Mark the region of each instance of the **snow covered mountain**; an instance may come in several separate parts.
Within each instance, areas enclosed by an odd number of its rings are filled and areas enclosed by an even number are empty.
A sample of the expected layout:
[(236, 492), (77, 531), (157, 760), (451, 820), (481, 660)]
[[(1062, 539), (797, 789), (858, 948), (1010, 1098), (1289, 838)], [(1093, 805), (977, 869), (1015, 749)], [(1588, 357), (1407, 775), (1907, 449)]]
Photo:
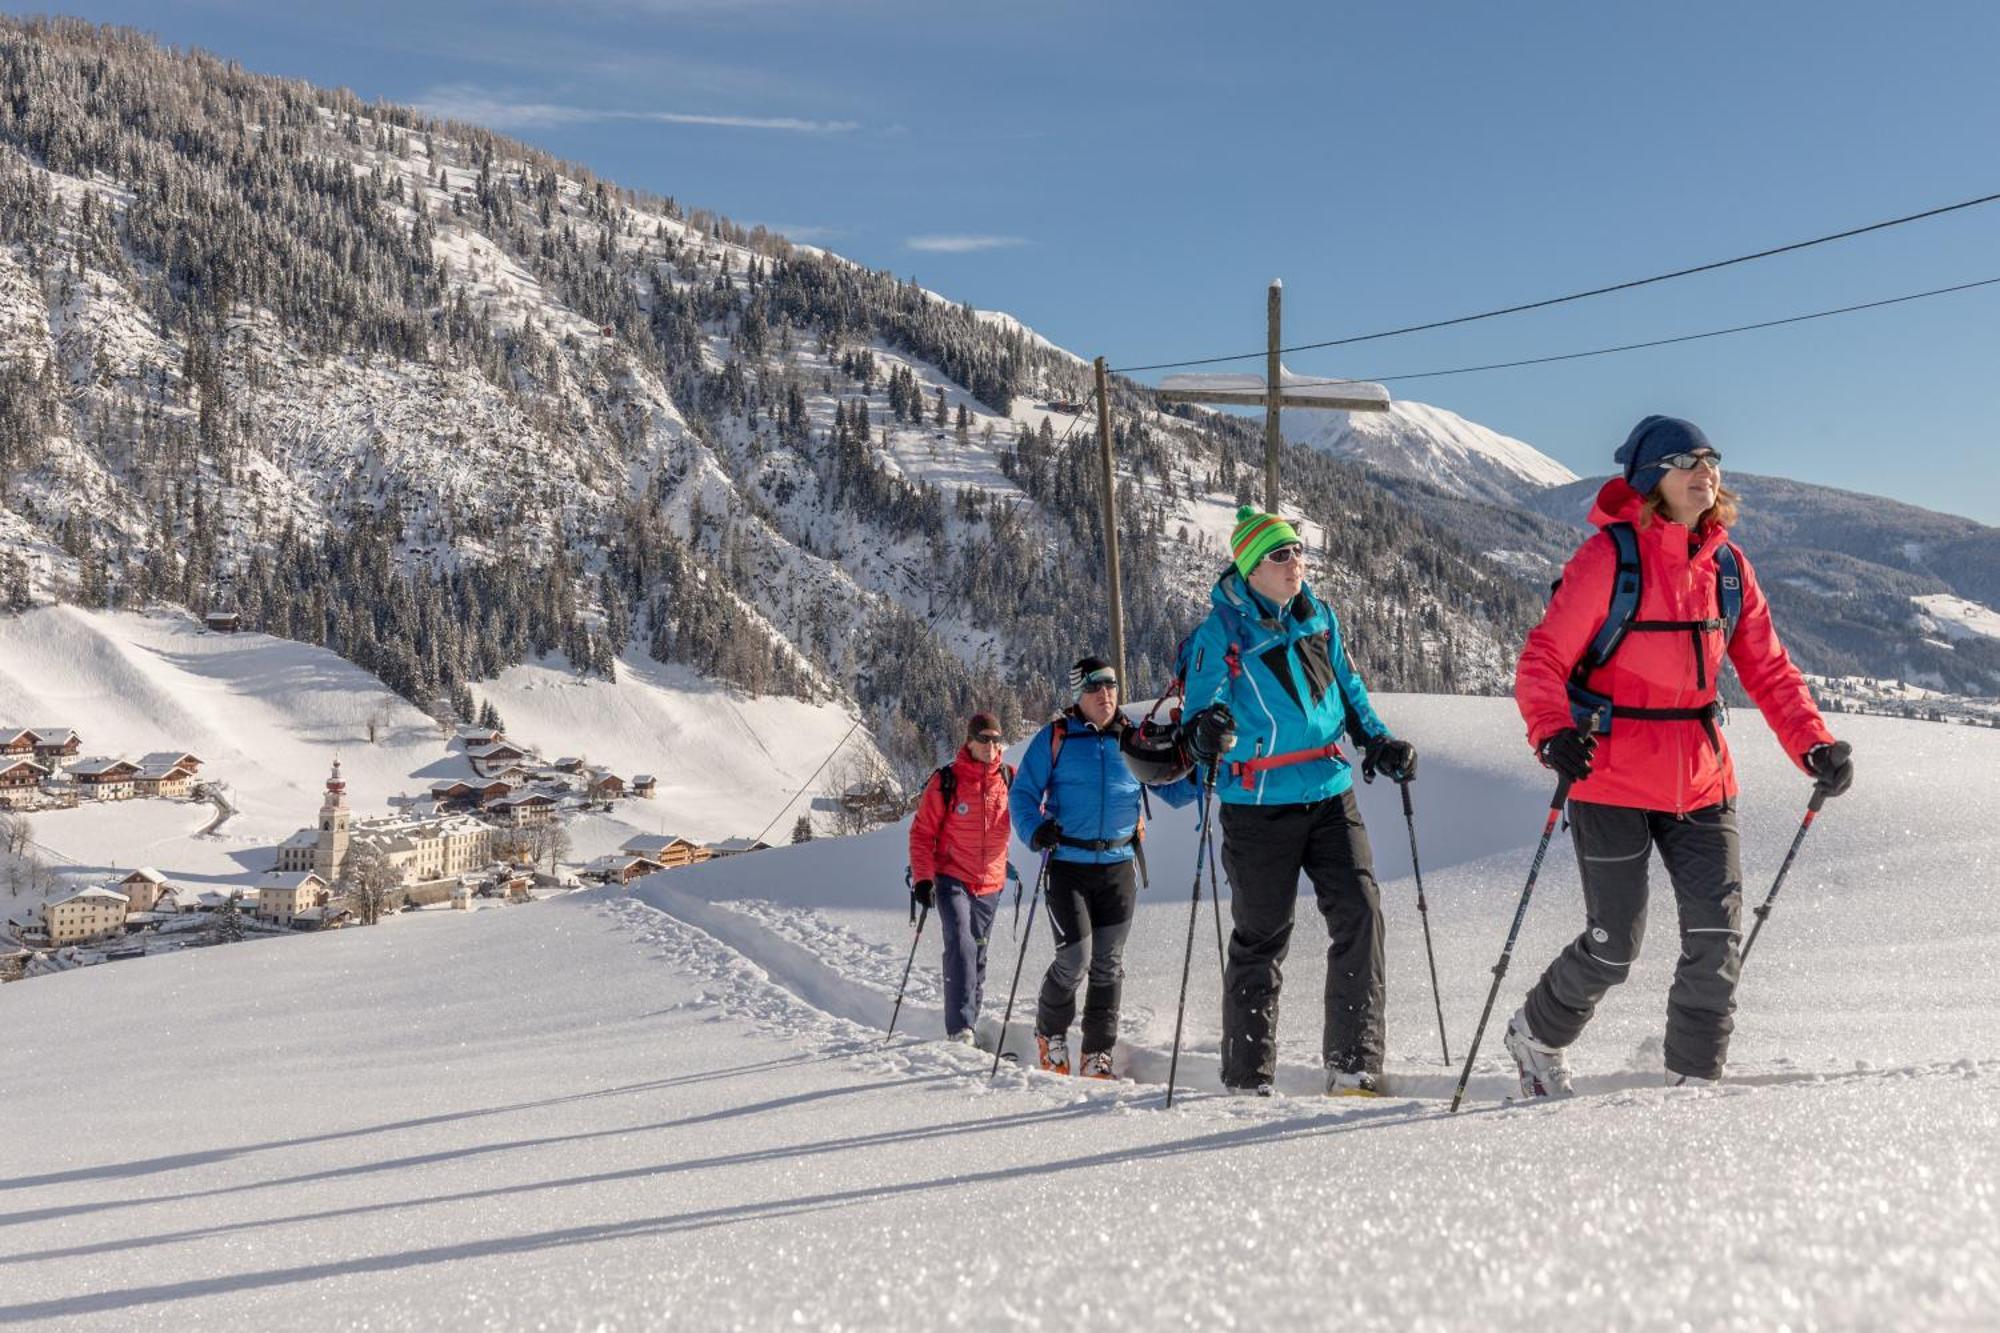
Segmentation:
[[(1044, 711), (1061, 666), (1107, 639), (1092, 423), (1066, 407), (1089, 397), (1084, 364), (1007, 317), (977, 312), (907, 282), (666, 199), (638, 194), (489, 131), (286, 81), (90, 24), (0, 18), (0, 606), (17, 610), (56, 597), (93, 606), (234, 606), (250, 627), (334, 649), (433, 714), (463, 713), (473, 686), (551, 653), (600, 678), (621, 673), (632, 649), (748, 693), (837, 701), (866, 717), (882, 750), (905, 774), (920, 772), (975, 703), (1025, 718)], [(1349, 467), (1298, 449), (1286, 461), (1286, 505), (1326, 547), (1321, 588), (1353, 624), (1356, 662), (1382, 687), (1500, 689), (1534, 599), (1444, 526), (1412, 514)], [(1115, 385), (1130, 670), (1154, 681), (1197, 614), (1262, 448), (1244, 423), (1168, 411), (1140, 385)]]
[(1575, 481), (1576, 473), (1522, 441), (1493, 431), (1445, 409), (1413, 401), (1395, 401), (1385, 413), (1314, 410), (1287, 414), (1283, 420), (1287, 438), (1380, 472), (1421, 481), (1450, 494), (1499, 503), (1513, 503), (1541, 490)]

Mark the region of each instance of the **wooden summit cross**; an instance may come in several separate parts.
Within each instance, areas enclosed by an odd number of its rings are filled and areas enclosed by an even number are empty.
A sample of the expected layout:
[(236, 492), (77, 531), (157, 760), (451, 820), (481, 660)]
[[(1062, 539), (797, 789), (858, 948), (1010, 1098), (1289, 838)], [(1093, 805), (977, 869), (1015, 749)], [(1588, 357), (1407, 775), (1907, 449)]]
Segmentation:
[(1262, 378), (1250, 373), (1183, 374), (1166, 377), (1158, 388), (1159, 397), (1167, 401), (1207, 405), (1263, 406), (1265, 410), (1265, 512), (1279, 513), (1278, 467), (1281, 440), (1280, 413), (1286, 407), (1378, 412), (1390, 409), (1390, 395), (1384, 386), (1375, 383), (1294, 376), (1280, 362), (1282, 281), (1274, 279), (1268, 288), (1266, 373)]

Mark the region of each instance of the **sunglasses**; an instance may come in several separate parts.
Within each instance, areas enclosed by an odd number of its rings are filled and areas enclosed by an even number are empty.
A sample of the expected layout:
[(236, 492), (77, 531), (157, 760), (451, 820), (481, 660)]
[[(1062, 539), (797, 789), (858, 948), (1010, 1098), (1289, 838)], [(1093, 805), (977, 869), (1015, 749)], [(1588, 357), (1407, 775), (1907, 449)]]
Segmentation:
[(976, 735), (971, 739), (988, 744), (1000, 744), (1004, 738), (998, 733), (981, 733)]
[(1294, 544), (1279, 547), (1268, 553), (1264, 559), (1273, 563), (1282, 565), (1303, 559), (1303, 551), (1302, 546)]
[(1719, 451), (1711, 450), (1694, 451), (1668, 455), (1657, 460), (1658, 465), (1681, 471), (1690, 471), (1704, 464), (1719, 472), (1721, 468), (1722, 456)]
[(1092, 676), (1083, 682), (1082, 691), (1088, 693), (1116, 690), (1117, 682), (1115, 676), (1106, 674), (1100, 674)]

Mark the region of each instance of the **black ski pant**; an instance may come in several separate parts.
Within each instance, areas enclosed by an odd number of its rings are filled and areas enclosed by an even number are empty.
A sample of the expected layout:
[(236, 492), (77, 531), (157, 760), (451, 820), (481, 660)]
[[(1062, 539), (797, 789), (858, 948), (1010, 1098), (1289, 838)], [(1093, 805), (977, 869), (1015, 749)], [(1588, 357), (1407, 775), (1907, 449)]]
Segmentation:
[(1222, 803), (1222, 859), (1231, 887), (1232, 929), (1225, 978), (1221, 1080), (1232, 1088), (1272, 1081), (1276, 1067), (1276, 1035), (1283, 967), (1293, 930), (1301, 873), (1310, 879), (1329, 934), (1322, 1053), (1329, 1070), (1380, 1072), (1383, 1063), (1385, 995), (1383, 921), (1368, 838), (1352, 790), (1314, 803), (1266, 806)]
[(1741, 870), (1735, 808), (1730, 802), (1698, 809), (1679, 819), (1671, 813), (1572, 801), (1568, 814), (1581, 873), (1587, 928), (1550, 964), (1526, 999), (1526, 1013), (1533, 1035), (1545, 1044), (1564, 1048), (1577, 1038), (1610, 988), (1625, 981), (1639, 953), (1646, 925), (1649, 865), (1652, 849), (1658, 848), (1675, 891), (1682, 948), (1667, 1002), (1664, 1066), (1673, 1073), (1711, 1079), (1721, 1077), (1731, 1033), (1740, 960)]
[(1036, 1032), (1048, 1036), (1065, 1035), (1076, 1016), (1076, 992), (1087, 976), (1081, 1038), (1081, 1053), (1109, 1052), (1115, 1047), (1123, 980), (1122, 951), (1130, 930), (1138, 895), (1133, 860), (1094, 864), (1050, 859), (1045, 897), (1057, 952), (1046, 973), (1038, 996)]

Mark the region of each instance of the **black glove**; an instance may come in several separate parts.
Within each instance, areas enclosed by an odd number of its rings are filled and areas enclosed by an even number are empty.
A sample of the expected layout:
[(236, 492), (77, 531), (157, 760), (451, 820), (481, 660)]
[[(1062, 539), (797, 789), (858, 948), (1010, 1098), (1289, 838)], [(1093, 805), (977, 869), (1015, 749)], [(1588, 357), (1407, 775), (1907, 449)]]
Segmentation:
[(1189, 751), (1199, 762), (1211, 762), (1235, 747), (1237, 738), (1233, 716), (1225, 704), (1217, 703), (1197, 714), (1184, 725), (1184, 741)]
[(1384, 736), (1371, 739), (1366, 747), (1362, 768), (1364, 780), (1371, 783), (1378, 772), (1397, 783), (1405, 783), (1415, 779), (1417, 764), (1417, 756), (1413, 743)]
[(1031, 836), (1030, 845), (1033, 850), (1044, 851), (1058, 846), (1062, 833), (1061, 825), (1052, 819), (1041, 824)]
[(1853, 782), (1854, 770), (1849, 743), (1837, 741), (1831, 744), (1822, 743), (1811, 748), (1803, 757), (1806, 768), (1816, 778), (1816, 785), (1822, 789), (1828, 797), (1836, 797), (1846, 792)]
[(1538, 747), (1537, 752), (1543, 765), (1574, 782), (1581, 781), (1588, 777), (1592, 768), (1597, 739), (1594, 734), (1580, 729), (1566, 729), (1552, 734), (1544, 739)]
[(934, 881), (928, 878), (915, 881), (910, 890), (913, 905), (927, 909), (933, 909), (935, 905)]

